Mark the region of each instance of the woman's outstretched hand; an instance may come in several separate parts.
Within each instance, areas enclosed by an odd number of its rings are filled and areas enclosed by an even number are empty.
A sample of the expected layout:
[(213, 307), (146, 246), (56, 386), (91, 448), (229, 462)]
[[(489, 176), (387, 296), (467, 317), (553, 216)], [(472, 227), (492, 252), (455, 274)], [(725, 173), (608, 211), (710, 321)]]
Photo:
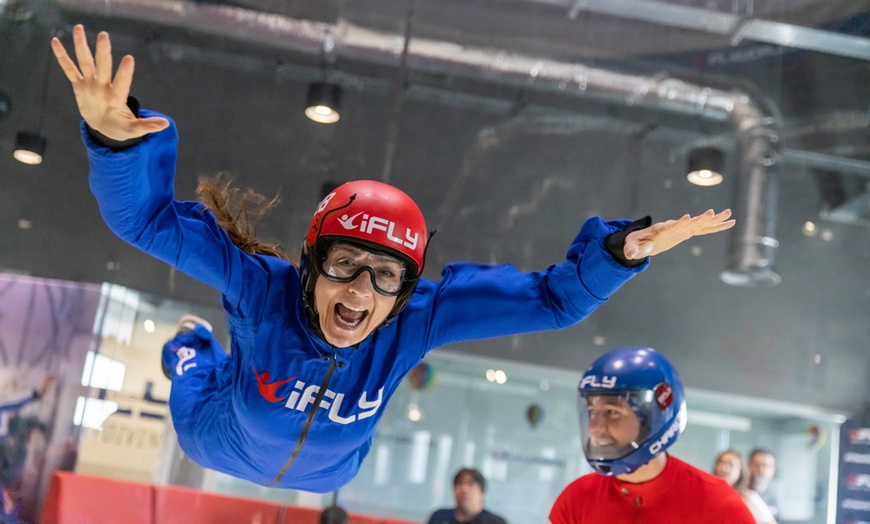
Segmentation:
[(735, 223), (734, 219), (729, 220), (732, 210), (727, 209), (717, 214), (711, 209), (700, 215), (693, 217), (687, 214), (677, 220), (670, 220), (654, 224), (647, 228), (632, 232), (626, 236), (624, 247), (624, 253), (627, 259), (633, 260), (656, 255), (670, 249), (694, 236), (706, 235), (730, 229)]
[(169, 126), (168, 120), (161, 117), (137, 118), (127, 106), (127, 101), (134, 71), (134, 58), (129, 55), (123, 56), (113, 81), (112, 76), (112, 64), (111, 43), (108, 33), (100, 32), (97, 36), (95, 60), (88, 45), (84, 28), (80, 23), (73, 28), (73, 42), (78, 65), (70, 58), (60, 40), (56, 37), (51, 40), (52, 49), (59, 64), (72, 85), (80, 113), (91, 128), (116, 141), (122, 141), (163, 130)]

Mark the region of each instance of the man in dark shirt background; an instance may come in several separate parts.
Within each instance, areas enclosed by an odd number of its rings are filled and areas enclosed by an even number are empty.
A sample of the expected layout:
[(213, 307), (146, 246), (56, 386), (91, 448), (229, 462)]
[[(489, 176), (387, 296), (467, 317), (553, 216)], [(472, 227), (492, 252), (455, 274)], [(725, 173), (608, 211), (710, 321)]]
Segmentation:
[(457, 472), (454, 478), (454, 495), (456, 503), (456, 508), (445, 508), (435, 511), (430, 517), (428, 524), (507, 524), (503, 518), (484, 509), (486, 486), (486, 480), (478, 469), (464, 468)]
[(748, 466), (751, 478), (750, 484), (750, 488), (758, 492), (761, 497), (768, 506), (776, 519), (780, 519), (779, 510), (779, 504), (778, 487), (773, 479), (776, 470), (775, 463), (775, 458), (772, 452), (766, 449), (760, 448), (755, 448), (750, 454), (748, 462)]

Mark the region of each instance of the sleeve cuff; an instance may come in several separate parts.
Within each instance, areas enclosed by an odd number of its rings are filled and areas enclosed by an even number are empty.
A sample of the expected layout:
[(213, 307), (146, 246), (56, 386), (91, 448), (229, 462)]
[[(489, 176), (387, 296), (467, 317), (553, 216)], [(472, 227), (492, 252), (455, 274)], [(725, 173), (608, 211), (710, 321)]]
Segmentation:
[(605, 247), (612, 257), (625, 267), (637, 267), (645, 263), (646, 259), (632, 260), (627, 259), (624, 254), (624, 245), (627, 235), (632, 232), (647, 228), (652, 224), (651, 216), (647, 215), (626, 225), (622, 230), (608, 235), (605, 239)]
[[(86, 124), (86, 129), (89, 136), (96, 144), (108, 148), (114, 152), (120, 151), (136, 145), (142, 142), (145, 137), (138, 137), (122, 141), (115, 140), (108, 137)], [(139, 118), (139, 113), (140, 105), (138, 101), (135, 97), (130, 96), (127, 100), (127, 105), (135, 116)]]

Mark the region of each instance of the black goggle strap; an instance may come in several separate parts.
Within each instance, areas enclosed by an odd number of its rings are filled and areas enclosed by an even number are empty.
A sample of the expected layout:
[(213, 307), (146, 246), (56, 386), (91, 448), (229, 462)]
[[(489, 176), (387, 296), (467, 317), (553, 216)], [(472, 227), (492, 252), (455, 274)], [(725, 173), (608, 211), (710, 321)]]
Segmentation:
[[(322, 268), (318, 266), (317, 261), (318, 255), (316, 251), (317, 243), (321, 235), (322, 225), (327, 217), (332, 213), (349, 207), (353, 202), (357, 196), (355, 192), (348, 199), (347, 203), (341, 206), (331, 209), (323, 214), (316, 226), (317, 232), (315, 239), (310, 248), (307, 244), (307, 240), (303, 240), (303, 251), (304, 255), (300, 261), (300, 265), (305, 264), (301, 275), (302, 279), (303, 297), (303, 301), (306, 314), (308, 316), (310, 329), (323, 339), (324, 337), (317, 321), (317, 314), (314, 310), (312, 293), (313, 287), (312, 273), (317, 274), (322, 273)], [(310, 268), (304, 259), (309, 257), (312, 263)]]
[(413, 279), (408, 279), (409, 281), (413, 281), (418, 279), (422, 274), (425, 267), (426, 259), (431, 240), (437, 231), (438, 230), (434, 230), (428, 233), (426, 246), (424, 250), (422, 262), (417, 275), (414, 275)]

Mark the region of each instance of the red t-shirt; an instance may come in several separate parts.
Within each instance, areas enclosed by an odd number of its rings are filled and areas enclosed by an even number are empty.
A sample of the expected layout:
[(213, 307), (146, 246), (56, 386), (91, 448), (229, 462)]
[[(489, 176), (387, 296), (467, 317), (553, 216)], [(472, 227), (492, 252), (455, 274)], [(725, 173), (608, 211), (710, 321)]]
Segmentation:
[(550, 524), (668, 524), (686, 523), (697, 524), (756, 524), (746, 504), (736, 490), (721, 479), (668, 455), (667, 465), (659, 476), (645, 483), (629, 483), (595, 473), (588, 474), (574, 481), (563, 490), (552, 507), (549, 519)]

